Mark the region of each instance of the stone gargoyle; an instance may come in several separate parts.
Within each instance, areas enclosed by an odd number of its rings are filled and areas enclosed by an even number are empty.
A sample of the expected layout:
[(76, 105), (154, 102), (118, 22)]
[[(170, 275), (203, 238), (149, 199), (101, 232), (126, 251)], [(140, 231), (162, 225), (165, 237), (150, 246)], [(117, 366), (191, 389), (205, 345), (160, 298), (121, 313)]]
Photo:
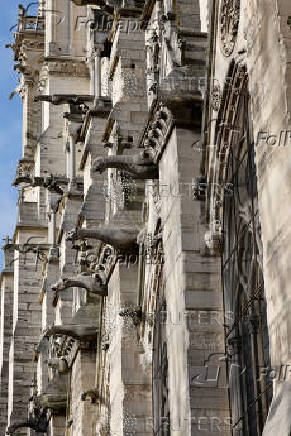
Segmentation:
[(41, 340), (46, 337), (47, 338), (51, 336), (57, 335), (64, 336), (69, 336), (75, 340), (90, 341), (95, 341), (97, 337), (97, 330), (95, 326), (89, 325), (82, 325), (71, 324), (67, 325), (55, 325), (47, 327), (44, 331), (42, 335)]
[(8, 435), (14, 435), (16, 430), (20, 428), (29, 428), (33, 430), (38, 433), (47, 433), (48, 427), (49, 422), (47, 418), (47, 410), (45, 409), (41, 409), (35, 408), (34, 411), (34, 416), (24, 421), (22, 421), (9, 427), (6, 433)]
[(114, 168), (122, 170), (123, 172), (136, 179), (158, 179), (159, 177), (158, 165), (155, 161), (154, 154), (152, 149), (143, 149), (140, 153), (133, 155), (114, 155), (103, 157), (96, 158), (92, 166), (91, 173), (97, 172), (101, 173), (108, 168)]
[(59, 292), (61, 292), (67, 289), (75, 287), (84, 288), (87, 292), (102, 296), (107, 296), (107, 289), (106, 285), (104, 285), (99, 277), (88, 276), (82, 275), (78, 275), (70, 278), (63, 278), (59, 280), (56, 284), (52, 285), (52, 289), (55, 293), (55, 297), (53, 301), (53, 304), (55, 307)]
[(44, 101), (52, 103), (53, 105), (74, 104), (82, 104), (85, 102), (93, 102), (94, 100), (94, 96), (90, 95), (86, 95), (66, 94), (56, 94), (52, 95), (39, 95), (34, 97), (34, 101)]
[(81, 397), (81, 401), (85, 401), (89, 398), (91, 402), (91, 403), (95, 403), (98, 398), (99, 398), (99, 394), (97, 388), (90, 390), (83, 392), (82, 391)]
[[(92, 5), (99, 6), (100, 10), (113, 14), (114, 10), (114, 7), (106, 4), (107, 3), (103, 0), (72, 0), (73, 3), (77, 6), (81, 6)], [(97, 11), (99, 10), (98, 8)]]
[(63, 410), (66, 408), (67, 404), (67, 394), (61, 393), (44, 393), (34, 397), (34, 404), (38, 407), (42, 408), (43, 409), (50, 409), (54, 411), (58, 411)]
[(14, 180), (13, 185), (13, 186), (17, 186), (21, 183), (26, 183), (33, 187), (43, 187), (47, 189), (52, 192), (56, 192), (57, 193), (62, 194), (64, 193), (64, 189), (60, 187), (60, 183), (65, 185), (67, 181), (65, 177), (60, 178), (55, 176), (51, 175), (48, 177), (36, 177), (29, 175), (22, 175), (24, 176), (19, 176)]
[(124, 228), (116, 226), (110, 225), (102, 225), (97, 228), (91, 229), (83, 229), (77, 228), (67, 232), (67, 240), (72, 241), (74, 245), (76, 240), (91, 239), (96, 239), (101, 241), (112, 246), (116, 249), (122, 251), (138, 251), (137, 238), (140, 232), (140, 229), (127, 227)]
[(127, 307), (121, 311), (119, 312), (119, 316), (124, 317), (131, 318), (133, 323), (133, 325), (137, 326), (140, 322), (142, 319), (142, 314), (143, 316), (142, 310), (143, 309), (139, 306), (135, 307)]
[(102, 0), (72, 0), (73, 3), (78, 6), (91, 5), (95, 5), (102, 6), (105, 2)]

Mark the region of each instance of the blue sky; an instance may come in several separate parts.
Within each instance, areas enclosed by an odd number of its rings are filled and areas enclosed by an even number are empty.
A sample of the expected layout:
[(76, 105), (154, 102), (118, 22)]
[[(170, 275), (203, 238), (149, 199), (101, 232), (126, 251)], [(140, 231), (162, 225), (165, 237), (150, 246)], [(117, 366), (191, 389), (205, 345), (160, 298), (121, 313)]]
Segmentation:
[[(14, 62), (12, 50), (5, 48), (5, 44), (13, 42), (13, 33), (8, 30), (17, 23), (18, 8), (19, 0), (10, 0), (2, 3), (0, 18), (0, 61), (1, 65), (0, 80), (0, 239), (4, 238), (7, 234), (12, 236), (15, 223), (16, 213), (17, 189), (12, 187), (11, 183), (14, 177), (18, 159), (21, 157), (22, 119), (22, 106), (20, 97), (16, 95), (13, 100), (9, 101), (9, 95), (15, 88), (18, 84), (17, 79), (17, 74), (13, 69)], [(30, 2), (24, 1), (24, 6)]]

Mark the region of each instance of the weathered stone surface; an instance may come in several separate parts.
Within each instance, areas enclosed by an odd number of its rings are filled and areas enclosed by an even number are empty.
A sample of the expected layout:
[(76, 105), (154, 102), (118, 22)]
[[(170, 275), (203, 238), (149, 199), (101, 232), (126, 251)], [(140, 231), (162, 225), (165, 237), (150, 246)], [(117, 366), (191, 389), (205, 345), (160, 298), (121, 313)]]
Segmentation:
[[(5, 239), (4, 264), (0, 279), (0, 429), (2, 433), (20, 423), (37, 430), (35, 407), (47, 410), (49, 436), (150, 435), (274, 435), (290, 436), (289, 408), (290, 322), (289, 269), (290, 235), (289, 215), (290, 181), (289, 148), (291, 144), (290, 107), (291, 10), (288, 0), (227, 0), (216, 1), (180, 0), (173, 3), (135, 0), (124, 2), (77, 0), (58, 0), (58, 12), (40, 0), (38, 16), (28, 16), (24, 7), (19, 5), (19, 19), (13, 46), (21, 83), (17, 89), (23, 101), (23, 147), (14, 182), (19, 191), (18, 214), (13, 240)], [(33, 430), (19, 429), (21, 436), (31, 436)]]

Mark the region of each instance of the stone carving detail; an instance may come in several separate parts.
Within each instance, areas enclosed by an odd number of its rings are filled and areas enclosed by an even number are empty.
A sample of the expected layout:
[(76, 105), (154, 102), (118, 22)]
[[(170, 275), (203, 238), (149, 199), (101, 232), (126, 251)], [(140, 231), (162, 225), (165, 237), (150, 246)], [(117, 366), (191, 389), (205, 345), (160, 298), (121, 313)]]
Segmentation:
[(210, 96), (210, 104), (212, 108), (214, 111), (218, 111), (220, 107), (221, 101), (221, 89), (219, 84), (213, 84), (212, 90)]
[(169, 109), (160, 102), (156, 109), (153, 113), (153, 118), (148, 124), (142, 136), (139, 146), (146, 148), (153, 148), (155, 151), (155, 162), (157, 162), (167, 142), (168, 138), (173, 126), (173, 116)]
[(142, 318), (142, 308), (139, 306), (135, 307), (126, 307), (122, 310), (119, 312), (119, 316), (129, 318), (127, 319), (132, 319), (132, 322), (134, 326), (137, 326), (140, 322)]
[(239, 21), (240, 13), (240, 0), (222, 0), (220, 12), (220, 17), (221, 49), (224, 55), (228, 57), (232, 54), (235, 44), (237, 37)]
[(34, 169), (34, 163), (33, 159), (27, 158), (23, 158), (19, 160), (19, 163), (17, 168), (16, 175), (14, 180), (13, 185), (16, 186), (21, 183), (25, 182), (29, 182), (32, 178), (32, 173)]
[(146, 149), (138, 154), (132, 156), (128, 155), (113, 155), (105, 157), (98, 158), (94, 161), (92, 170), (94, 172), (98, 172), (102, 173), (105, 169), (110, 168), (117, 168), (122, 170), (126, 173), (128, 173), (135, 178), (140, 179), (154, 179), (158, 178), (158, 166), (155, 162), (153, 150), (151, 149)]

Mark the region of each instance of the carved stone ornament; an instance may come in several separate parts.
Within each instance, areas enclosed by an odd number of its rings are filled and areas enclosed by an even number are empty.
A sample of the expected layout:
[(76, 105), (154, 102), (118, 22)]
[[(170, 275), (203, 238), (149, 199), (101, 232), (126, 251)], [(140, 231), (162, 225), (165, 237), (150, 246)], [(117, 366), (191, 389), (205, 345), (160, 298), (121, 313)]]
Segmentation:
[(238, 29), (240, 14), (240, 0), (221, 0), (220, 19), (220, 27), (221, 49), (225, 56), (228, 57), (232, 54), (235, 44), (237, 37)]
[(213, 84), (213, 86), (210, 97), (210, 102), (211, 108), (215, 111), (219, 111), (220, 106), (221, 102), (221, 89), (219, 84)]

